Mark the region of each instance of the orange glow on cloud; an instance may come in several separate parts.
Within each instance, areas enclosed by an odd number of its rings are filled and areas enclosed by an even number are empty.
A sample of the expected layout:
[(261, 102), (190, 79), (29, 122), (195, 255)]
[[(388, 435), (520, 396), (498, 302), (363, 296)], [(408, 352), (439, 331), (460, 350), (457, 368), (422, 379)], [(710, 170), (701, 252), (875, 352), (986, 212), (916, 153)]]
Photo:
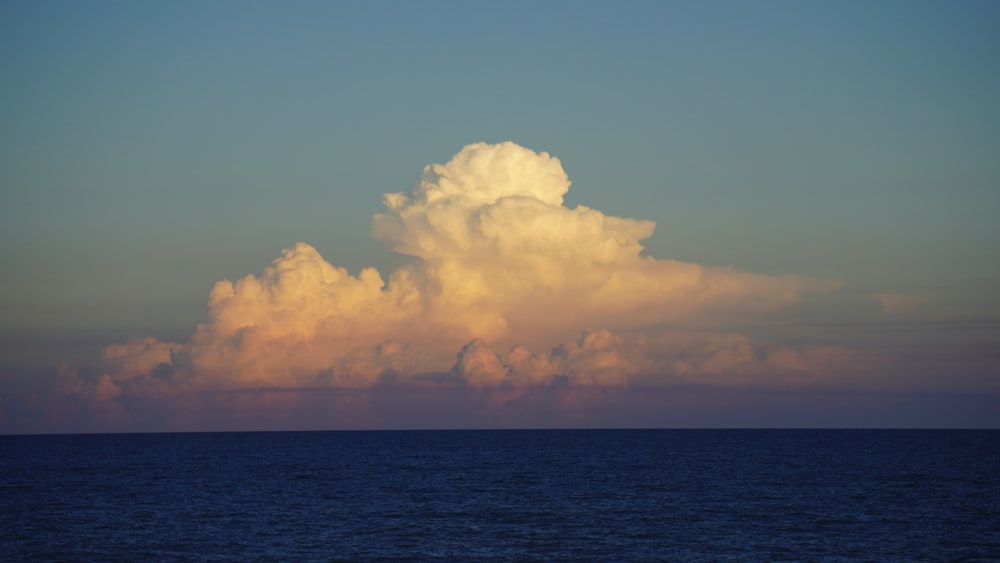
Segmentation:
[(509, 143), (467, 145), (447, 163), (427, 166), (414, 192), (383, 195), (384, 212), (373, 217), (372, 236), (415, 260), (386, 276), (371, 267), (354, 275), (329, 263), (314, 247), (301, 242), (287, 250), (259, 275), (217, 282), (208, 297), (208, 317), (183, 344), (139, 338), (104, 349), (104, 374), (85, 384), (72, 373), (65, 378), (74, 391), (106, 402), (122, 395), (175, 395), (213, 389), (371, 388), (389, 381), (422, 387), (443, 381), (487, 389), (558, 385), (585, 387), (826, 374), (858, 363), (852, 351), (830, 347), (791, 348), (704, 328), (712, 323), (765, 314), (797, 303), (806, 293), (837, 290), (839, 282), (790, 276), (769, 276), (644, 256), (642, 241), (653, 233), (654, 222), (610, 216), (582, 205), (570, 209), (562, 203), (571, 183), (557, 158)]

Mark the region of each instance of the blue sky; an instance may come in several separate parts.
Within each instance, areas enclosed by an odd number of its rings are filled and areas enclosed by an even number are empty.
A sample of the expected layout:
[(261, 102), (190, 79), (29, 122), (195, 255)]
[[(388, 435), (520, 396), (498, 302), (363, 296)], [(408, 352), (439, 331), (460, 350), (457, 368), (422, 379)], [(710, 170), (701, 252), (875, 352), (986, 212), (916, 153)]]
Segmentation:
[[(355, 274), (368, 265), (385, 274), (407, 262), (371, 237), (371, 216), (382, 211), (381, 194), (415, 189), (425, 164), (446, 162), (468, 143), (508, 141), (558, 157), (573, 185), (565, 199), (611, 215), (656, 221), (645, 255), (768, 275), (792, 274), (841, 280), (842, 289), (764, 318), (731, 322), (743, 333), (777, 342), (818, 342), (897, 353), (891, 388), (1000, 395), (1000, 157), (1000, 65), (999, 6), (993, 2), (95, 2), (9, 2), (0, 7), (0, 319), (0, 398), (9, 410), (25, 387), (43, 388), (63, 362), (99, 370), (101, 347), (137, 336), (183, 342), (205, 318), (207, 293), (217, 281), (259, 273), (297, 240), (312, 244), (326, 260)], [(902, 316), (880, 310), (875, 294), (912, 297)], [(952, 384), (956, 371), (973, 375)]]

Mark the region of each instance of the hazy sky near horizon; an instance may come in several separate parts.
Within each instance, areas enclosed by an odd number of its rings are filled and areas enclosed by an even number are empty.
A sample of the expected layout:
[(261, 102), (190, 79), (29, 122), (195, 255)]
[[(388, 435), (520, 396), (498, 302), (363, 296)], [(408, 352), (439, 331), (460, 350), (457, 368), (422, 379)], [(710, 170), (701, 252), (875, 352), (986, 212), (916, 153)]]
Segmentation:
[[(192, 2), (4, 2), (0, 14), (0, 432), (190, 429), (587, 425), (752, 426), (1000, 426), (1000, 184), (1000, 5), (994, 2)], [(252, 274), (254, 282), (217, 290)], [(535, 390), (512, 392), (511, 379)]]

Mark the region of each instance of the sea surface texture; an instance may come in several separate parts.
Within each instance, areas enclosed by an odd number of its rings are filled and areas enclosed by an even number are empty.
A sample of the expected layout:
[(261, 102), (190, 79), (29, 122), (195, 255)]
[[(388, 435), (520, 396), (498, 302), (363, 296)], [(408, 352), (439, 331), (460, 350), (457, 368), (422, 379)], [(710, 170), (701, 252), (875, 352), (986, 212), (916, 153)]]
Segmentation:
[(1000, 560), (1000, 431), (720, 430), (525, 430), (521, 431), (432, 431), (2, 436), (0, 444), (0, 560), (179, 561), (480, 560), (720, 561), (788, 560), (837, 561)]

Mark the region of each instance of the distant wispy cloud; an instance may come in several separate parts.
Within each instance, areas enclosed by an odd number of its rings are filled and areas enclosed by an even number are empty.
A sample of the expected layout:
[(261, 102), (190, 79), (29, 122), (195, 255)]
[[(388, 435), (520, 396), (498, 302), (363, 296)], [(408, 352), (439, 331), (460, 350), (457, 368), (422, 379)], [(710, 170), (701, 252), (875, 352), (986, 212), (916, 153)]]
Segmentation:
[(893, 315), (915, 310), (925, 302), (925, 298), (921, 296), (897, 293), (879, 293), (872, 296), (882, 308), (883, 312), (889, 315)]

